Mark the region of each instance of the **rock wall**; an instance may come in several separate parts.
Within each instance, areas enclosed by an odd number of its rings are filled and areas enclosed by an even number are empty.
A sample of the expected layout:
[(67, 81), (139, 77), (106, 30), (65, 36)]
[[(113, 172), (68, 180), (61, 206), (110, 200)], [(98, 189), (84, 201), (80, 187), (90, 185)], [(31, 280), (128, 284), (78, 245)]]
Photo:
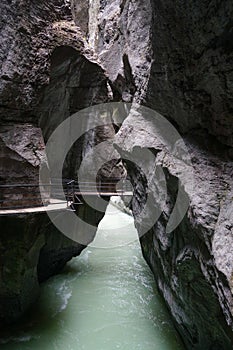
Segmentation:
[(194, 129), (205, 129), (223, 143), (232, 146), (233, 125), (232, 108), (232, 29), (232, 20), (233, 7), (231, 1), (202, 1), (198, 3), (192, 0), (188, 1), (165, 1), (161, 2), (154, 0), (152, 4), (153, 8), (152, 41), (154, 57), (148, 91), (148, 104), (159, 112), (175, 121), (182, 132), (186, 133)]
[(16, 2), (10, 1), (2, 1), (0, 6), (1, 14), (1, 27), (0, 27), (2, 42), (0, 54), (1, 68), (1, 79), (0, 88), (1, 110), (0, 117), (2, 122), (28, 122), (37, 123), (35, 116), (35, 107), (38, 103), (38, 94), (40, 89), (49, 82), (50, 57), (55, 48), (64, 45), (71, 46), (81, 51), (85, 44), (80, 34), (80, 30), (74, 23), (69, 6), (68, 1), (58, 0), (54, 0), (49, 2), (43, 1), (38, 2), (34, 1), (29, 2), (25, 1)]
[(39, 170), (42, 166), (44, 170), (44, 182), (48, 184), (50, 180), (44, 141), (42, 134), (41, 129), (30, 124), (15, 124), (3, 125), (0, 128), (0, 193), (0, 208), (11, 208), (37, 206), (42, 206), (42, 198), (45, 204), (49, 202), (50, 192), (48, 188), (43, 190), (41, 199), (39, 185)]
[[(39, 256), (40, 249), (44, 244), (44, 239), (39, 233), (43, 220), (41, 215), (36, 216), (32, 215), (13, 216), (4, 217), (0, 216), (1, 230), (1, 240), (0, 249), (1, 253), (0, 284), (0, 321), (1, 325), (14, 321), (37, 299), (39, 292), (39, 287), (37, 275), (37, 263)], [(46, 219), (45, 215), (42, 216)]]
[[(0, 324), (3, 326), (13, 322), (22, 316), (25, 312), (36, 300), (39, 294), (40, 288), (39, 284), (53, 275), (61, 271), (65, 264), (73, 257), (79, 255), (86, 246), (78, 242), (73, 241), (65, 236), (54, 226), (45, 212), (38, 212), (27, 214), (23, 213), (0, 216), (1, 235), (0, 244)], [(80, 217), (86, 222), (93, 226), (86, 234), (86, 243), (91, 242), (94, 238), (97, 226), (104, 214), (95, 210), (84, 204), (79, 213)], [(56, 215), (62, 217), (66, 217), (66, 209), (56, 211)], [(83, 235), (78, 226), (77, 228), (78, 235)]]
[[(141, 159), (141, 172), (129, 162), (127, 169), (135, 189), (132, 208), (140, 238), (143, 253), (155, 276), (159, 289), (163, 296), (188, 349), (232, 349), (232, 343), (232, 262), (231, 203), (230, 198), (232, 179), (232, 165), (228, 157), (228, 149), (216, 143), (218, 152), (209, 153), (213, 140), (208, 140), (204, 132), (202, 139), (199, 133), (190, 137), (184, 137), (192, 162), (191, 167), (168, 152), (167, 148), (156, 135), (158, 131), (152, 120), (146, 120), (144, 116), (135, 118), (131, 115), (126, 120), (118, 135), (117, 144), (120, 148), (123, 156), (136, 156), (131, 159)], [(171, 233), (167, 228), (169, 219), (172, 215), (178, 192), (178, 183), (182, 186), (185, 194), (182, 200), (187, 196), (189, 200), (189, 208), (182, 221)], [(154, 161), (147, 164), (139, 153), (146, 149), (152, 151), (155, 156)], [(165, 178), (167, 196), (165, 201), (163, 196), (164, 186), (163, 180), (156, 171), (158, 167), (163, 170)], [(158, 220), (153, 221), (157, 210), (162, 213)], [(144, 206), (149, 197), (149, 205), (145, 211)], [(145, 174), (149, 174), (149, 183), (145, 179)], [(126, 132), (129, 137), (127, 142), (125, 136)], [(145, 226), (149, 229), (145, 234)], [(179, 207), (182, 211), (182, 201)]]
[[(137, 103), (154, 109), (167, 118), (181, 134), (189, 153), (192, 165), (188, 167), (193, 177), (187, 175), (187, 165), (184, 159), (177, 160), (166, 145), (166, 140), (159, 137), (158, 125), (147, 114), (130, 112), (116, 137), (116, 148), (123, 155), (143, 154), (143, 150), (150, 150), (154, 156), (154, 161), (149, 163), (143, 161), (141, 171), (128, 161), (127, 166), (135, 191), (132, 208), (144, 255), (154, 274), (159, 288), (188, 349), (232, 349), (232, 277), (233, 273), (232, 250), (232, 133), (232, 19), (233, 6), (230, 1), (189, 1), (127, 0), (118, 0), (90, 2), (78, 0), (69, 1), (55, 0), (49, 2), (21, 1), (14, 5), (4, 0), (0, 6), (3, 19), (0, 27), (3, 43), (0, 54), (1, 68), (0, 98), (1, 102), (0, 118), (2, 123), (29, 123), (41, 125), (46, 140), (58, 123), (76, 111), (91, 104), (112, 100)], [(51, 265), (50, 252), (54, 257), (56, 271), (67, 259), (67, 246), (62, 243), (54, 249), (54, 236), (46, 236), (49, 244), (38, 243), (42, 248), (38, 271), (45, 271), (45, 266)], [(176, 199), (178, 183), (182, 185), (183, 192), (190, 203), (183, 221), (171, 232), (166, 230)], [(164, 171), (167, 188), (167, 198), (162, 208), (159, 196), (163, 190), (161, 182), (153, 175), (157, 166)], [(71, 161), (67, 160), (65, 170), (67, 176), (74, 174), (85, 152), (78, 143), (75, 149), (76, 159), (74, 167), (70, 170)], [(111, 127), (80, 141), (86, 146), (95, 145), (98, 138), (115, 134)], [(152, 225), (154, 208), (162, 209), (162, 213), (156, 223)], [(151, 203), (150, 210), (141, 211), (149, 195)], [(150, 174), (153, 180), (148, 184), (145, 180), (145, 174)], [(72, 245), (68, 250), (71, 257), (77, 249)], [(40, 280), (49, 277), (43, 272), (39, 272)], [(64, 252), (63, 258), (57, 258), (57, 251)], [(142, 234), (146, 226), (148, 233)]]
[[(44, 145), (55, 128), (68, 117), (81, 109), (96, 104), (109, 101), (113, 96), (109, 92), (107, 80), (102, 68), (94, 60), (84, 35), (73, 19), (74, 3), (72, 8), (68, 0), (32, 1), (22, 1), (2, 1), (0, 5), (1, 18), (0, 79), (0, 176), (1, 184), (18, 183), (38, 183), (39, 168), (44, 161), (47, 167)], [(67, 261), (81, 252), (85, 245), (73, 241), (62, 235), (50, 221), (45, 213), (29, 214), (0, 215), (1, 228), (0, 247), (1, 255), (0, 282), (0, 324), (10, 323), (20, 317), (38, 296), (40, 283), (61, 269)], [(62, 176), (73, 178), (86, 152), (98, 142), (111, 138), (116, 134), (111, 124), (98, 131), (86, 134), (76, 143), (67, 156)], [(84, 204), (78, 209), (79, 217), (93, 226), (89, 233), (89, 241), (93, 240), (97, 226), (103, 214)], [(53, 175), (50, 171), (48, 175), (48, 183)], [(22, 198), (17, 198), (23, 206)], [(42, 201), (39, 197), (37, 205)]]
[[(233, 5), (228, 1), (165, 1), (129, 1), (113, 0), (108, 2), (100, 1), (100, 7), (97, 19), (99, 24), (98, 43), (95, 49), (99, 59), (110, 79), (114, 96), (121, 96), (123, 101), (133, 101), (153, 109), (165, 116), (181, 135), (189, 152), (193, 181), (187, 174), (186, 163), (176, 159), (166, 147), (166, 140), (161, 140), (156, 122), (142, 113), (130, 113), (116, 137), (116, 147), (123, 157), (143, 154), (143, 150), (151, 150), (155, 157), (154, 163), (142, 162), (142, 171), (127, 161), (127, 169), (134, 186), (135, 193), (132, 205), (136, 225), (140, 235), (143, 253), (153, 272), (159, 288), (188, 349), (233, 349), (232, 286), (233, 261), (232, 256), (232, 229), (233, 223), (231, 198), (232, 192), (232, 124), (232, 17)], [(179, 182), (183, 186), (183, 190), (190, 203), (187, 213), (178, 227), (168, 234), (166, 228), (175, 203)], [(159, 166), (164, 171), (167, 187), (167, 199), (159, 219), (153, 226), (153, 210), (142, 211), (148, 195), (151, 202), (150, 208), (160, 208), (161, 203), (158, 195), (163, 191), (163, 186), (155, 177), (149, 185), (145, 180), (145, 174), (153, 175), (154, 169)], [(143, 234), (145, 227), (150, 228), (147, 234)]]
[[(233, 131), (232, 106), (232, 67), (230, 63), (233, 57), (231, 40), (232, 34), (231, 18), (233, 11), (233, 5), (227, 1), (220, 2), (216, 1), (198, 3), (191, 1), (184, 3), (180, 1), (161, 3), (153, 0), (152, 45), (154, 53), (147, 93), (147, 105), (166, 116), (177, 128), (183, 137), (190, 153), (194, 177), (194, 186), (192, 191), (188, 190), (188, 179), (182, 179), (177, 166), (176, 178), (181, 180), (186, 189), (190, 202), (188, 211), (183, 221), (171, 235), (168, 243), (164, 244), (164, 236), (168, 236), (164, 231), (170, 211), (168, 201), (163, 213), (158, 222), (141, 240), (144, 254), (155, 274), (160, 289), (188, 348), (207, 349), (229, 349), (233, 348), (232, 335), (232, 281), (233, 261), (229, 246), (232, 247), (232, 225), (233, 221), (231, 201), (233, 165), (232, 160), (232, 139)], [(172, 165), (162, 161), (163, 167), (168, 174), (167, 178), (168, 192), (170, 198), (174, 197), (173, 183), (174, 169)], [(139, 138), (140, 133), (136, 133), (135, 142)], [(154, 143), (155, 153), (159, 149)], [(161, 162), (160, 155), (157, 163)]]

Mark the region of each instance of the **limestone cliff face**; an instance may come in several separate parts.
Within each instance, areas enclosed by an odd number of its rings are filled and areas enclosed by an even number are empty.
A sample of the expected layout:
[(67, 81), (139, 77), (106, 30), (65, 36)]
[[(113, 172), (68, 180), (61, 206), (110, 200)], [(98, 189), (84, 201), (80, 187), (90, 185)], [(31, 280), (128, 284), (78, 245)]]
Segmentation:
[[(150, 223), (153, 215), (153, 210), (140, 215), (147, 196), (150, 195), (151, 207), (159, 207), (160, 203), (158, 195), (161, 191), (161, 184), (156, 179), (149, 186), (140, 170), (128, 162), (127, 167), (135, 189), (132, 207), (139, 234), (148, 226), (150, 230), (141, 237), (141, 242), (143, 253), (155, 275), (158, 286), (188, 349), (232, 349), (233, 329), (232, 304), (232, 276), (233, 270), (232, 247), (232, 178), (233, 168), (232, 159), (233, 111), (232, 96), (232, 22), (233, 7), (230, 1), (187, 1), (131, 1), (111, 0), (98, 3), (99, 13), (96, 19), (99, 28), (98, 39), (95, 50), (111, 81), (111, 85), (115, 96), (121, 95), (124, 101), (132, 101), (152, 108), (167, 118), (181, 134), (189, 152), (194, 180), (191, 185), (191, 177), (185, 175), (186, 163), (178, 162), (156, 135), (158, 132), (156, 123), (143, 113), (130, 113), (116, 137), (116, 146), (123, 156), (151, 149), (156, 158), (153, 164), (143, 163), (143, 173), (152, 174), (156, 166), (161, 166), (166, 176), (167, 190), (167, 199), (161, 215), (156, 224), (151, 227)], [(188, 210), (182, 222), (176, 229), (168, 234), (166, 227), (176, 199), (178, 180), (181, 184), (190, 202)]]

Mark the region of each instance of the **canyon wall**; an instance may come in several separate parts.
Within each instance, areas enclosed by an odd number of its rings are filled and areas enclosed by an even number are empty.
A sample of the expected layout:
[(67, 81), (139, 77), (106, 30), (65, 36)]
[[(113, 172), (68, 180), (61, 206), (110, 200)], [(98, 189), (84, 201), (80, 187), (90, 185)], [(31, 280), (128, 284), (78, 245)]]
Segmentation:
[[(90, 55), (92, 51), (88, 46), (85, 37), (73, 19), (70, 1), (24, 1), (2, 1), (0, 5), (1, 20), (0, 29), (1, 34), (0, 63), (1, 78), (0, 83), (0, 167), (1, 203), (2, 208), (42, 206), (39, 189), (39, 168), (44, 167), (46, 176), (44, 181), (49, 183), (54, 174), (50, 172), (51, 165), (46, 157), (45, 144), (52, 133), (60, 123), (73, 114), (86, 107), (110, 100), (107, 79), (102, 69)], [(26, 213), (22, 210), (14, 214), (0, 213), (1, 236), (0, 241), (1, 260), (0, 275), (0, 324), (10, 323), (20, 317), (36, 299), (39, 293), (39, 283), (61, 270), (66, 262), (81, 252), (85, 246), (82, 242), (78, 243), (66, 237), (50, 221), (46, 213), (39, 208), (37, 213)], [(115, 132), (113, 126), (109, 125), (97, 131), (88, 133), (78, 140), (67, 156), (62, 175), (67, 178), (73, 178), (85, 153), (101, 140), (113, 139)], [(91, 225), (86, 244), (93, 240), (97, 226), (104, 214), (83, 203), (77, 211), (80, 218)], [(68, 212), (64, 209), (55, 211), (61, 218)], [(27, 186), (27, 195), (22, 196), (22, 189)], [(91, 121), (86, 120), (86, 124), (91, 126)], [(85, 234), (77, 229), (77, 234)], [(35, 198), (33, 203), (28, 196)]]
[[(188, 1), (126, 0), (74, 1), (54, 0), (49, 2), (23, 1), (13, 6), (13, 2), (3, 1), (0, 6), (3, 20), (0, 27), (3, 44), (0, 51), (1, 70), (0, 97), (1, 105), (0, 118), (2, 126), (22, 125), (26, 123), (41, 128), (46, 141), (56, 126), (68, 116), (89, 105), (111, 101), (132, 102), (132, 109), (116, 136), (115, 145), (125, 161), (134, 189), (132, 208), (144, 256), (154, 273), (157, 284), (178, 329), (188, 349), (232, 349), (233, 336), (232, 295), (233, 288), (232, 231), (233, 224), (232, 209), (232, 130), (232, 23), (233, 5), (228, 1)], [(36, 284), (35, 266), (39, 265), (39, 271), (46, 271), (47, 265), (52, 266), (50, 259), (52, 251), (57, 271), (66, 260), (83, 249), (71, 243), (63, 250), (63, 243), (56, 245), (53, 236), (44, 235), (49, 242), (47, 248), (42, 238), (37, 241), (37, 227), (25, 222), (20, 231), (30, 226), (36, 236), (26, 251), (20, 250), (21, 257), (29, 255), (28, 263), (31, 267), (24, 280), (34, 280)], [(115, 135), (111, 124), (97, 135), (92, 134), (78, 142), (65, 162), (64, 175), (71, 178), (75, 173), (85, 152), (85, 147), (96, 144), (97, 140), (111, 138)], [(179, 188), (183, 189), (181, 199), (190, 201), (182, 222), (171, 230), (167, 227), (173, 214)], [(177, 129), (184, 143), (179, 140), (170, 147), (170, 134), (160, 130), (157, 121), (161, 116), (142, 110), (139, 106), (145, 106), (158, 112), (168, 120), (168, 125)], [(39, 263), (31, 263), (30, 248), (35, 244), (36, 249), (35, 258)], [(149, 150), (153, 156), (148, 163), (143, 157), (144, 150)], [(5, 287), (11, 276), (16, 280), (14, 268), (4, 281)], [(155, 209), (162, 213), (154, 223)], [(140, 167), (133, 166), (133, 159), (139, 159)], [(44, 272), (39, 272), (39, 279), (48, 278)], [(178, 200), (177, 216), (182, 205)], [(151, 204), (144, 210), (148, 197)], [(60, 258), (58, 252), (63, 252), (65, 258)], [(2, 301), (6, 300), (3, 288)], [(19, 286), (28, 285), (20, 281)], [(19, 233), (15, 241), (20, 240)]]
[[(102, 0), (98, 6), (100, 12), (96, 18), (98, 25), (98, 41), (94, 49), (111, 82), (112, 89), (116, 97), (121, 94), (123, 102), (133, 101), (133, 108), (117, 135), (115, 144), (122, 157), (136, 159), (143, 157), (143, 150), (150, 150), (154, 156), (154, 162), (141, 161), (141, 168), (133, 166), (131, 162), (126, 160), (127, 168), (134, 186), (134, 195), (132, 207), (141, 242), (143, 253), (155, 276), (157, 283), (187, 348), (192, 349), (233, 349), (232, 284), (233, 263), (232, 254), (232, 180), (233, 168), (232, 159), (233, 111), (232, 96), (232, 21), (233, 7), (230, 1), (162, 1), (128, 1), (113, 0), (107, 2)], [(135, 103), (146, 106), (160, 113), (178, 130), (184, 142), (191, 163), (187, 165), (185, 158), (174, 155), (167, 145), (171, 142), (169, 132), (162, 135), (153, 114), (139, 109)], [(189, 207), (181, 223), (170, 232), (167, 227), (174, 208), (179, 187), (182, 188), (184, 198), (189, 200)], [(162, 169), (166, 180), (167, 192), (166, 203), (162, 203), (161, 194), (165, 188), (160, 179), (156, 177), (156, 168)], [(153, 218), (156, 214), (154, 208), (158, 208), (162, 213), (154, 225)], [(143, 210), (148, 197), (151, 205)], [(150, 177), (150, 182), (145, 180), (148, 173)], [(148, 231), (145, 235), (145, 226)]]

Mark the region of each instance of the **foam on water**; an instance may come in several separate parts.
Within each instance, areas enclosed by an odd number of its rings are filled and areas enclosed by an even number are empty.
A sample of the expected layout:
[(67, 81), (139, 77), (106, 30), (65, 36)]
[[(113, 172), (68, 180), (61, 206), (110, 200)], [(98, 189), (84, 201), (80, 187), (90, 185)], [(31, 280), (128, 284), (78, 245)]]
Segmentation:
[(60, 308), (58, 308), (54, 315), (54, 316), (58, 313), (63, 312), (61, 311), (65, 310), (72, 295), (72, 291), (69, 286), (68, 287), (66, 280), (65, 282), (61, 284), (61, 285), (56, 292), (56, 295), (60, 297), (61, 303)]

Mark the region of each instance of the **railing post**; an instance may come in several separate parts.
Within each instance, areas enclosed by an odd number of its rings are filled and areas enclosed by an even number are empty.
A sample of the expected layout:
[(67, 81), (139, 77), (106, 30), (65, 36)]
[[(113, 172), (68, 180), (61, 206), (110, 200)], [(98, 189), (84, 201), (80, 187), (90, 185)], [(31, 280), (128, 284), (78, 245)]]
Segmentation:
[[(69, 207), (69, 202), (72, 202), (71, 205), (72, 203), (73, 205), (75, 196), (74, 191), (74, 180), (72, 180), (68, 182), (67, 185), (67, 207)], [(71, 198), (71, 200), (68, 199)]]

